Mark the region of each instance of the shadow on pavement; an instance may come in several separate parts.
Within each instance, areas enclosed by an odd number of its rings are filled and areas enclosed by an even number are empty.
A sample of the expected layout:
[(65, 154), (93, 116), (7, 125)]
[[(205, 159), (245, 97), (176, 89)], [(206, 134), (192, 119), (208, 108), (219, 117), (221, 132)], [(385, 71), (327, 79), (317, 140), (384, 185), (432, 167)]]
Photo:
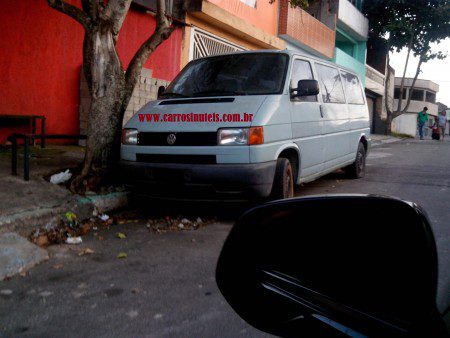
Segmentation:
[(156, 218), (168, 216), (174, 217), (178, 216), (191, 217), (212, 218), (216, 218), (227, 221), (234, 221), (247, 210), (264, 202), (245, 202), (211, 201), (190, 201), (168, 200), (158, 199), (142, 195), (132, 194), (129, 206), (137, 211), (141, 215), (150, 218)]
[[(265, 203), (263, 200), (249, 202), (225, 201), (172, 200), (166, 199), (160, 199), (138, 194), (132, 194), (129, 207), (136, 210), (140, 215), (150, 218), (156, 218), (168, 216), (174, 217), (181, 216), (188, 217), (215, 218), (226, 221), (234, 221), (246, 211), (258, 205)], [(297, 187), (295, 196), (298, 197), (309, 195), (309, 190), (318, 186), (328, 185), (337, 180), (345, 180), (345, 174), (341, 171), (337, 171), (323, 177), (315, 181)]]

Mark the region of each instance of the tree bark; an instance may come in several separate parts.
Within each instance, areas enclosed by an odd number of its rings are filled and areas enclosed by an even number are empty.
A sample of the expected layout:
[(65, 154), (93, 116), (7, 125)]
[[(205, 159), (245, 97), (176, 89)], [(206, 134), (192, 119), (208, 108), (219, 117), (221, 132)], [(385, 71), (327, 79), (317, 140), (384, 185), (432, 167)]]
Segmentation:
[(408, 46), (407, 58), (406, 59), (404, 70), (400, 86), (400, 94), (397, 107), (396, 112), (398, 112), (402, 111), (402, 107), (401, 107), (403, 99), (404, 84), (407, 68), (412, 47), (414, 39), (414, 35), (412, 31), (411, 33), (411, 37)]
[(114, 146), (121, 129), (122, 103), (125, 84), (125, 78), (121, 63), (116, 51), (113, 30), (106, 24), (102, 24), (93, 31), (86, 33), (84, 45), (84, 70), (91, 95), (91, 104), (88, 117), (88, 126), (86, 152), (81, 173), (72, 181), (71, 190), (75, 192), (82, 192), (86, 189), (87, 179), (94, 177), (103, 177), (111, 166), (117, 159), (118, 154)]
[(102, 19), (105, 21), (110, 21), (112, 24), (112, 30), (114, 41), (116, 44), (119, 34), (120, 30), (130, 7), (132, 0), (109, 0), (104, 12), (102, 14)]
[(82, 9), (66, 3), (62, 0), (47, 0), (49, 6), (71, 17), (82, 25), (85, 29), (85, 34), (83, 46), (83, 69), (91, 97), (91, 103), (88, 118), (88, 125), (86, 151), (82, 169), (80, 173), (71, 183), (71, 191), (84, 193), (92, 178), (94, 188), (100, 184), (99, 179), (105, 176), (119, 158), (120, 152), (120, 139), (123, 117), (144, 63), (156, 48), (171, 35), (173, 29), (171, 19), (166, 16), (165, 0), (157, 0), (156, 25), (155, 31), (142, 45), (136, 53), (131, 62), (125, 74), (116, 49), (116, 45), (119, 33), (129, 9), (132, 0), (110, 0), (106, 3), (102, 0), (82, 0)]
[[(403, 99), (402, 90), (404, 86), (404, 82), (406, 73), (406, 68), (408, 63), (409, 55), (411, 47), (411, 44), (410, 44), (407, 58), (401, 84), (400, 91), (400, 95), (398, 105), (396, 110), (392, 109), (392, 111), (388, 109), (387, 103), (386, 102), (387, 116), (387, 134), (391, 134), (392, 126), (391, 126), (393, 119), (407, 112), (411, 101), (412, 96), (412, 92), (415, 87), (415, 84), (420, 73), (422, 63), (423, 63), (426, 52), (428, 49), (424, 47), (424, 52), (420, 56), (419, 60), (413, 80), (411, 85), (409, 88), (409, 92), (407, 100), (405, 107), (401, 107)], [(388, 90), (386, 84), (385, 91), (385, 98), (387, 98)], [(411, 38), (411, 43), (413, 40)], [(389, 61), (389, 55), (388, 58)]]
[(412, 95), (412, 92), (415, 87), (415, 84), (419, 74), (420, 74), (421, 66), (423, 62), (423, 59), (421, 54), (419, 61), (418, 66), (417, 65), (415, 76), (411, 85), (410, 90), (407, 101), (405, 106), (397, 116), (398, 116), (406, 112), (409, 107)]
[(133, 90), (139, 78), (140, 73), (144, 63), (158, 46), (167, 39), (168, 39), (175, 28), (170, 26), (172, 23), (170, 19), (166, 17), (166, 13), (165, 0), (157, 0), (156, 27), (154, 32), (141, 46), (134, 56), (129, 65), (126, 74), (126, 80), (123, 105), (125, 110), (132, 95)]
[(69, 16), (75, 20), (79, 23), (87, 30), (90, 28), (91, 22), (91, 21), (87, 14), (83, 11), (77, 7), (69, 4), (61, 0), (48, 0), (48, 5), (54, 9), (60, 12)]
[(390, 112), (392, 113), (387, 115), (386, 124), (386, 134), (389, 135), (392, 133), (392, 125), (393, 117), (392, 112)]

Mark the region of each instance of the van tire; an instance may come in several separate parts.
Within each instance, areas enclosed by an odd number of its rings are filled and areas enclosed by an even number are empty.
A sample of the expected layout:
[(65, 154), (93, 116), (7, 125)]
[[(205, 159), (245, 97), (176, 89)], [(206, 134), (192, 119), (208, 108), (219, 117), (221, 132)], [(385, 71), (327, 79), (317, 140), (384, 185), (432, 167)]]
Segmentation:
[(275, 175), (274, 179), (271, 193), (270, 198), (272, 200), (288, 198), (292, 198), (294, 195), (294, 185), (293, 170), (291, 164), (289, 160), (284, 158), (277, 159)]
[(355, 162), (348, 166), (344, 168), (344, 170), (346, 174), (349, 178), (357, 179), (362, 178), (365, 176), (366, 164), (366, 151), (364, 146), (362, 142), (360, 142), (358, 146)]

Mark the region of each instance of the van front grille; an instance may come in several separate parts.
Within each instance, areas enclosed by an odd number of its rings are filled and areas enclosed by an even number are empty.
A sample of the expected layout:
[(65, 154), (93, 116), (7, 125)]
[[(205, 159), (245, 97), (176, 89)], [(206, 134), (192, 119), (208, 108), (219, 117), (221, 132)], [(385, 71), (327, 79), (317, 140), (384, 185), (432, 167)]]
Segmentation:
[[(138, 138), (138, 145), (149, 146), (217, 146), (217, 132), (140, 132)], [(174, 142), (169, 144), (168, 139)]]
[(170, 163), (191, 164), (215, 164), (217, 163), (215, 155), (180, 155), (158, 154), (136, 154), (136, 159), (138, 162), (157, 163)]

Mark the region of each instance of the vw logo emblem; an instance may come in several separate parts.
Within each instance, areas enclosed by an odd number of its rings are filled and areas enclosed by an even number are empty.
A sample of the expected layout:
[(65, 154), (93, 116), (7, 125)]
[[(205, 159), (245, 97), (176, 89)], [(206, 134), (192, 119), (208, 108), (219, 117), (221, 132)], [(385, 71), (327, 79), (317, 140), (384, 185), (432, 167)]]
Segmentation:
[(174, 134), (169, 134), (167, 137), (167, 142), (169, 145), (173, 145), (176, 141), (176, 135)]

